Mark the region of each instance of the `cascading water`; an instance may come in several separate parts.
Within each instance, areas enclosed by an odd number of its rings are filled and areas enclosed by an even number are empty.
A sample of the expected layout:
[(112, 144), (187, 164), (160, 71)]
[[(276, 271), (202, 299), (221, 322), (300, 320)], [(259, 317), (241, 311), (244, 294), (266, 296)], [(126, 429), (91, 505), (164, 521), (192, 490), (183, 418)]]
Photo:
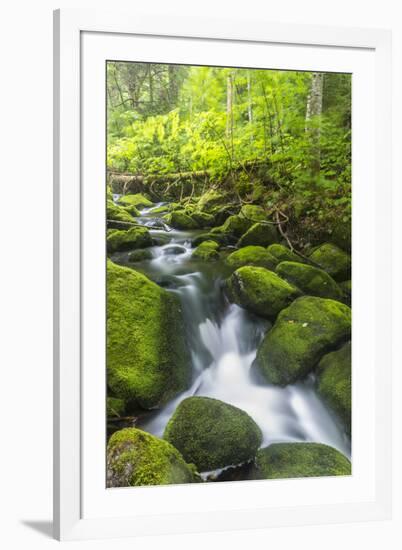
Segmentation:
[(247, 412), (259, 426), (263, 435), (263, 447), (275, 442), (304, 441), (325, 443), (337, 449), (350, 458), (350, 441), (315, 392), (313, 378), (283, 388), (260, 381), (251, 367), (259, 344), (269, 326), (267, 322), (226, 301), (221, 290), (221, 284), (225, 274), (222, 266), (218, 261), (213, 264), (192, 261), (191, 256), (191, 242), (197, 232), (151, 229), (160, 226), (158, 218), (152, 217), (152, 211), (163, 203), (143, 210), (137, 221), (149, 227), (154, 239), (158, 244), (152, 248), (153, 259), (141, 262), (141, 268), (148, 276), (178, 295), (181, 299), (192, 363), (192, 383), (190, 388), (175, 398), (162, 409), (143, 419), (139, 425), (142, 429), (161, 437), (169, 419), (180, 402), (188, 396), (196, 395), (216, 398), (233, 405)]

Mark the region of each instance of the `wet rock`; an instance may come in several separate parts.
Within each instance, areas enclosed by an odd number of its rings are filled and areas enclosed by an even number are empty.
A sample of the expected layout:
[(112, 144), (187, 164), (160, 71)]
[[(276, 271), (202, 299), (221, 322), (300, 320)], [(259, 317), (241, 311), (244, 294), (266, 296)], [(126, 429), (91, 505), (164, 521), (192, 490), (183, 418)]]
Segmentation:
[(125, 487), (151, 485), (160, 485), (199, 482), (199, 477), (194, 466), (186, 463), (178, 450), (166, 441), (158, 438), (150, 434), (135, 428), (126, 428), (116, 432), (111, 436), (107, 448), (107, 487)]
[(255, 266), (264, 267), (271, 270), (275, 269), (276, 261), (274, 257), (262, 246), (247, 246), (231, 253), (225, 260), (225, 263), (234, 270), (244, 266)]
[(257, 352), (254, 366), (260, 370), (267, 382), (283, 386), (295, 382), (310, 373), (324, 354), (332, 350), (350, 337), (351, 327), (351, 311), (349, 307), (337, 301), (317, 297), (305, 296), (295, 300), (292, 304), (280, 313), (273, 327), (266, 335)]
[(343, 424), (347, 433), (351, 435), (351, 343), (349, 342), (339, 349), (324, 356), (319, 363), (317, 369), (317, 388), (318, 392), (329, 406), (336, 414)]
[(342, 291), (338, 285), (330, 275), (324, 270), (308, 265), (297, 262), (290, 262), (286, 261), (279, 264), (276, 269), (277, 274), (281, 277), (299, 288), (304, 293), (309, 295), (330, 298), (341, 301), (343, 297)]
[(326, 445), (317, 443), (277, 443), (258, 451), (255, 461), (255, 466), (250, 476), (255, 479), (276, 479), (331, 476), (340, 476), (351, 475), (351, 463), (344, 455), (335, 449)]
[(227, 281), (226, 290), (229, 300), (259, 316), (269, 319), (275, 318), (278, 313), (287, 306), (301, 294), (297, 288), (280, 278), (277, 274), (262, 267), (255, 267), (245, 266), (236, 270)]
[(314, 249), (309, 258), (330, 274), (336, 281), (340, 281), (349, 280), (351, 275), (351, 256), (333, 244), (329, 243), (325, 243)]
[(147, 249), (139, 249), (130, 253), (128, 257), (128, 261), (131, 263), (143, 261), (152, 259), (153, 257), (151, 250)]
[(189, 354), (185, 340), (185, 332), (180, 303), (177, 296), (161, 288), (143, 275), (129, 268), (120, 267), (109, 260), (107, 266), (107, 283), (108, 287), (107, 298), (107, 357), (108, 385), (113, 395), (143, 409), (148, 409), (160, 406), (177, 394), (187, 388), (191, 378)]
[(254, 457), (262, 441), (261, 431), (254, 421), (247, 413), (236, 407), (215, 399), (204, 397), (189, 397), (180, 403), (166, 426), (164, 438), (176, 447), (181, 453), (187, 462), (194, 463), (200, 472), (211, 470), (248, 461)]

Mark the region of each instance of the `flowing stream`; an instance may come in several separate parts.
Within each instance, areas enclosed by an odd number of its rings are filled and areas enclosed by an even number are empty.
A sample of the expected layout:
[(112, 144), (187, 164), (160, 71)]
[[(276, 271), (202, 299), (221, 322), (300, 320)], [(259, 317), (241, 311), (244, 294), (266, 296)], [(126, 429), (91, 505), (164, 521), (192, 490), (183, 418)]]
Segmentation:
[[(275, 442), (287, 442), (304, 441), (325, 443), (337, 449), (350, 458), (351, 450), (349, 439), (315, 392), (313, 376), (304, 381), (283, 388), (267, 384), (251, 368), (259, 344), (270, 325), (267, 321), (252, 315), (241, 308), (226, 301), (221, 289), (222, 282), (227, 273), (222, 262), (196, 262), (191, 259), (192, 249), (192, 239), (200, 232), (172, 230), (168, 232), (152, 228), (160, 224), (160, 220), (152, 216), (152, 211), (164, 203), (159, 203), (152, 208), (142, 209), (138, 222), (148, 226), (157, 245), (152, 247), (152, 259), (129, 265), (139, 269), (168, 290), (177, 294), (182, 304), (192, 365), (192, 383), (190, 388), (171, 401), (162, 409), (147, 416), (139, 425), (143, 429), (157, 436), (162, 436), (165, 426), (179, 403), (186, 397), (194, 395), (213, 397), (233, 405), (247, 412), (259, 426), (263, 435), (263, 447)], [(120, 263), (126, 263), (128, 254), (120, 254), (115, 259)]]

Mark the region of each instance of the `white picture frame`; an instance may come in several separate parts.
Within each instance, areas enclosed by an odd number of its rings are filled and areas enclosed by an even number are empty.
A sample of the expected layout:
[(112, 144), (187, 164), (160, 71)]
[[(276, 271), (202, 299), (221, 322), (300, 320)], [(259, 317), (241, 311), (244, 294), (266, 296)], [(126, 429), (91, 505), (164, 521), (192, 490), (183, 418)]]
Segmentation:
[[(389, 31), (285, 25), (258, 20), (252, 21), (187, 18), (147, 17), (111, 12), (72, 10), (57, 10), (54, 15), (54, 236), (55, 247), (54, 370), (54, 536), (61, 540), (270, 527), (275, 526), (387, 519), (391, 513), (391, 246), (389, 236), (391, 232), (391, 124), (390, 87), (391, 37)], [(104, 405), (104, 268), (104, 196), (98, 178), (104, 178), (104, 83), (100, 69), (106, 59), (212, 64), (307, 70), (344, 70), (355, 75), (353, 90), (353, 275), (354, 286), (353, 309), (353, 475), (348, 478), (332, 478), (133, 488), (107, 490), (104, 481), (104, 418), (98, 419)], [(269, 66), (260, 61), (270, 51)]]

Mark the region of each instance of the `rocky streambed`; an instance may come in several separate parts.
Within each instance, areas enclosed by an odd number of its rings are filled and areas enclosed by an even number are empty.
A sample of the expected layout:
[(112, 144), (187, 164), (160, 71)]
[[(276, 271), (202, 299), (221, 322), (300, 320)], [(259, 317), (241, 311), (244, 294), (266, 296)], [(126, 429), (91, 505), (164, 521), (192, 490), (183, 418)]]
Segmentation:
[(196, 200), (177, 204), (153, 203), (143, 195), (108, 196), (107, 335), (107, 410), (109, 433), (107, 457), (109, 487), (156, 484), (261, 479), (349, 474), (351, 470), (351, 365), (350, 255), (332, 242), (323, 243), (300, 256), (289, 249), (262, 207), (251, 205), (234, 208), (221, 193), (209, 191)]

